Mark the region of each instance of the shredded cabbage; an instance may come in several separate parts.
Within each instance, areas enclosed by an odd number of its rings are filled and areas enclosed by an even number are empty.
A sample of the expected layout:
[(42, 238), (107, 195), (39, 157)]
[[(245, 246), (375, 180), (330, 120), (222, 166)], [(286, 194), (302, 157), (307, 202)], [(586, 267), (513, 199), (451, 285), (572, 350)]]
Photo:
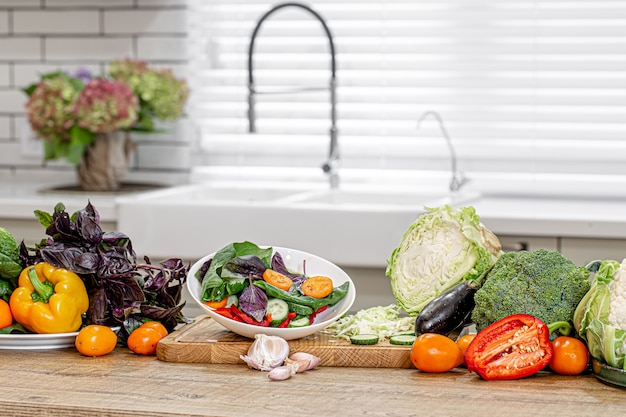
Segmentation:
[(346, 316), (326, 327), (323, 332), (331, 334), (336, 337), (341, 338), (348, 339), (352, 336), (360, 334), (376, 334), (381, 339), (387, 338), (391, 335), (402, 333), (413, 332), (415, 319), (414, 317), (400, 317), (399, 313), (401, 310), (399, 306), (392, 304), (387, 306), (377, 306), (361, 310), (354, 314)]

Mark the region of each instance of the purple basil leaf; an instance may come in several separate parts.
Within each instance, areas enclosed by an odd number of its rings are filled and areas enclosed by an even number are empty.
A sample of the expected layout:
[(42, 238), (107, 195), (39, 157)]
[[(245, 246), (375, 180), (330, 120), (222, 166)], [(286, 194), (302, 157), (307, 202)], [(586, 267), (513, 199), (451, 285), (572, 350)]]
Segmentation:
[(74, 271), (74, 259), (84, 253), (83, 248), (73, 243), (66, 244), (60, 243), (55, 243), (55, 244), (45, 247), (40, 250), (40, 254), (43, 260), (44, 261), (58, 268), (60, 267)]
[(293, 272), (288, 270), (280, 253), (275, 252), (272, 258), (271, 263), (271, 267), (273, 270), (289, 277), (298, 289), (300, 288), (302, 284), (307, 278), (305, 275)]
[(264, 318), (267, 305), (267, 295), (260, 288), (253, 285), (248, 285), (242, 292), (239, 298), (239, 302), (241, 310), (249, 315), (259, 322), (261, 322)]
[(73, 271), (79, 274), (88, 274), (97, 272), (99, 265), (100, 261), (100, 257), (96, 254), (91, 252), (86, 252), (88, 253), (83, 253), (75, 257), (73, 261)]
[(263, 261), (258, 256), (252, 255), (246, 255), (234, 258), (223, 265), (220, 277), (223, 279), (236, 278), (234, 279), (246, 278), (250, 278), (254, 280), (263, 279), (263, 274), (267, 267)]
[(111, 325), (111, 324), (107, 317), (107, 309), (108, 311), (107, 299), (105, 291), (98, 289), (93, 291), (89, 293), (90, 305), (87, 314), (87, 319), (89, 323), (101, 325)]

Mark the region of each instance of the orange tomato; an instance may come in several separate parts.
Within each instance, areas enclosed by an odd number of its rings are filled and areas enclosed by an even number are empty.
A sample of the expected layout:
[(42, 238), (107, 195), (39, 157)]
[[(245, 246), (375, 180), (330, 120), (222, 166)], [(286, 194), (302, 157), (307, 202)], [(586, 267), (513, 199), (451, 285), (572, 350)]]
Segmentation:
[(464, 360), (463, 355), (460, 348), (454, 341), (447, 337), (439, 334), (429, 333), (424, 333), (417, 338), (414, 343), (410, 354), (410, 358), (414, 366), (421, 371), (435, 373), (446, 372), (462, 364)]
[(222, 299), (223, 300), (215, 301), (205, 301), (204, 304), (214, 309), (225, 307), (227, 303), (228, 298), (227, 296)]
[(140, 327), (145, 328), (151, 328), (159, 332), (162, 338), (166, 337), (168, 334), (168, 332), (165, 326), (161, 323), (157, 321), (150, 321), (142, 324)]
[(302, 284), (301, 288), (304, 295), (309, 296), (315, 298), (323, 298), (327, 296), (332, 293), (333, 289), (333, 282), (330, 277), (322, 276), (312, 276), (305, 280)]
[(589, 353), (585, 344), (581, 341), (573, 337), (563, 336), (558, 336), (552, 343), (554, 349), (554, 353), (548, 366), (556, 373), (564, 375), (576, 375), (581, 373), (586, 370), (589, 360)]
[(13, 321), (13, 316), (10, 307), (9, 303), (2, 299), (0, 299), (0, 329), (7, 327), (12, 325)]
[(98, 325), (89, 325), (82, 328), (79, 332), (75, 340), (75, 347), (80, 353), (86, 356), (96, 357), (105, 355), (113, 351), (117, 343), (117, 335), (112, 329), (106, 326)]
[(156, 353), (158, 343), (162, 338), (161, 334), (156, 330), (152, 328), (138, 326), (135, 330), (132, 331), (127, 340), (127, 346), (134, 353), (148, 356)]
[(466, 334), (462, 336), (456, 341), (456, 342), (462, 353), (464, 355), (467, 348), (470, 343), (476, 336), (476, 334)]
[(268, 268), (264, 271), (263, 276), (264, 281), (272, 285), (285, 291), (289, 291), (293, 284), (292, 280), (287, 276), (278, 272)]

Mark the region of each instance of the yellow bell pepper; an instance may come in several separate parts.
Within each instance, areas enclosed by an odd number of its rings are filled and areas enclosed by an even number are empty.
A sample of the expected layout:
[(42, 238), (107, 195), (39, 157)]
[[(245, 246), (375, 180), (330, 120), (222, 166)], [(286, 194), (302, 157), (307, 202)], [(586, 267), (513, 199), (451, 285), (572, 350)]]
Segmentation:
[(18, 279), (18, 287), (12, 294), (10, 298), (10, 307), (15, 320), (29, 330), (33, 332), (42, 334), (74, 332), (78, 330), (82, 323), (82, 314), (86, 312), (89, 306), (89, 298), (84, 284), (81, 278), (72, 271), (62, 268), (57, 268), (45, 262), (41, 262), (22, 271)]

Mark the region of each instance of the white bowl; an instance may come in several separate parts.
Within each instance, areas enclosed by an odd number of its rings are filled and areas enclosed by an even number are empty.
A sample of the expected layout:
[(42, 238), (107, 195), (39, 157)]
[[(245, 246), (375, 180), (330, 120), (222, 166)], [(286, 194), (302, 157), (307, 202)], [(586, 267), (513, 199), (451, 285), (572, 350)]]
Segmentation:
[(213, 257), (215, 253), (204, 256), (191, 267), (188, 274), (187, 287), (194, 301), (211, 317), (217, 322), (229, 330), (244, 337), (254, 338), (256, 334), (262, 333), (268, 335), (279, 336), (286, 340), (298, 339), (316, 333), (342, 317), (350, 308), (355, 301), (356, 290), (351, 279), (341, 268), (327, 260), (315, 255), (298, 250), (280, 247), (273, 247), (273, 253), (279, 252), (286, 266), (290, 271), (302, 273), (303, 264), (306, 263), (306, 276), (324, 275), (331, 278), (335, 287), (349, 282), (349, 288), (345, 297), (338, 303), (321, 312), (316, 318), (313, 324), (304, 327), (292, 328), (261, 327), (232, 320), (214, 312), (212, 308), (204, 304), (201, 299), (202, 295), (201, 284), (196, 277), (197, 272), (205, 262)]

